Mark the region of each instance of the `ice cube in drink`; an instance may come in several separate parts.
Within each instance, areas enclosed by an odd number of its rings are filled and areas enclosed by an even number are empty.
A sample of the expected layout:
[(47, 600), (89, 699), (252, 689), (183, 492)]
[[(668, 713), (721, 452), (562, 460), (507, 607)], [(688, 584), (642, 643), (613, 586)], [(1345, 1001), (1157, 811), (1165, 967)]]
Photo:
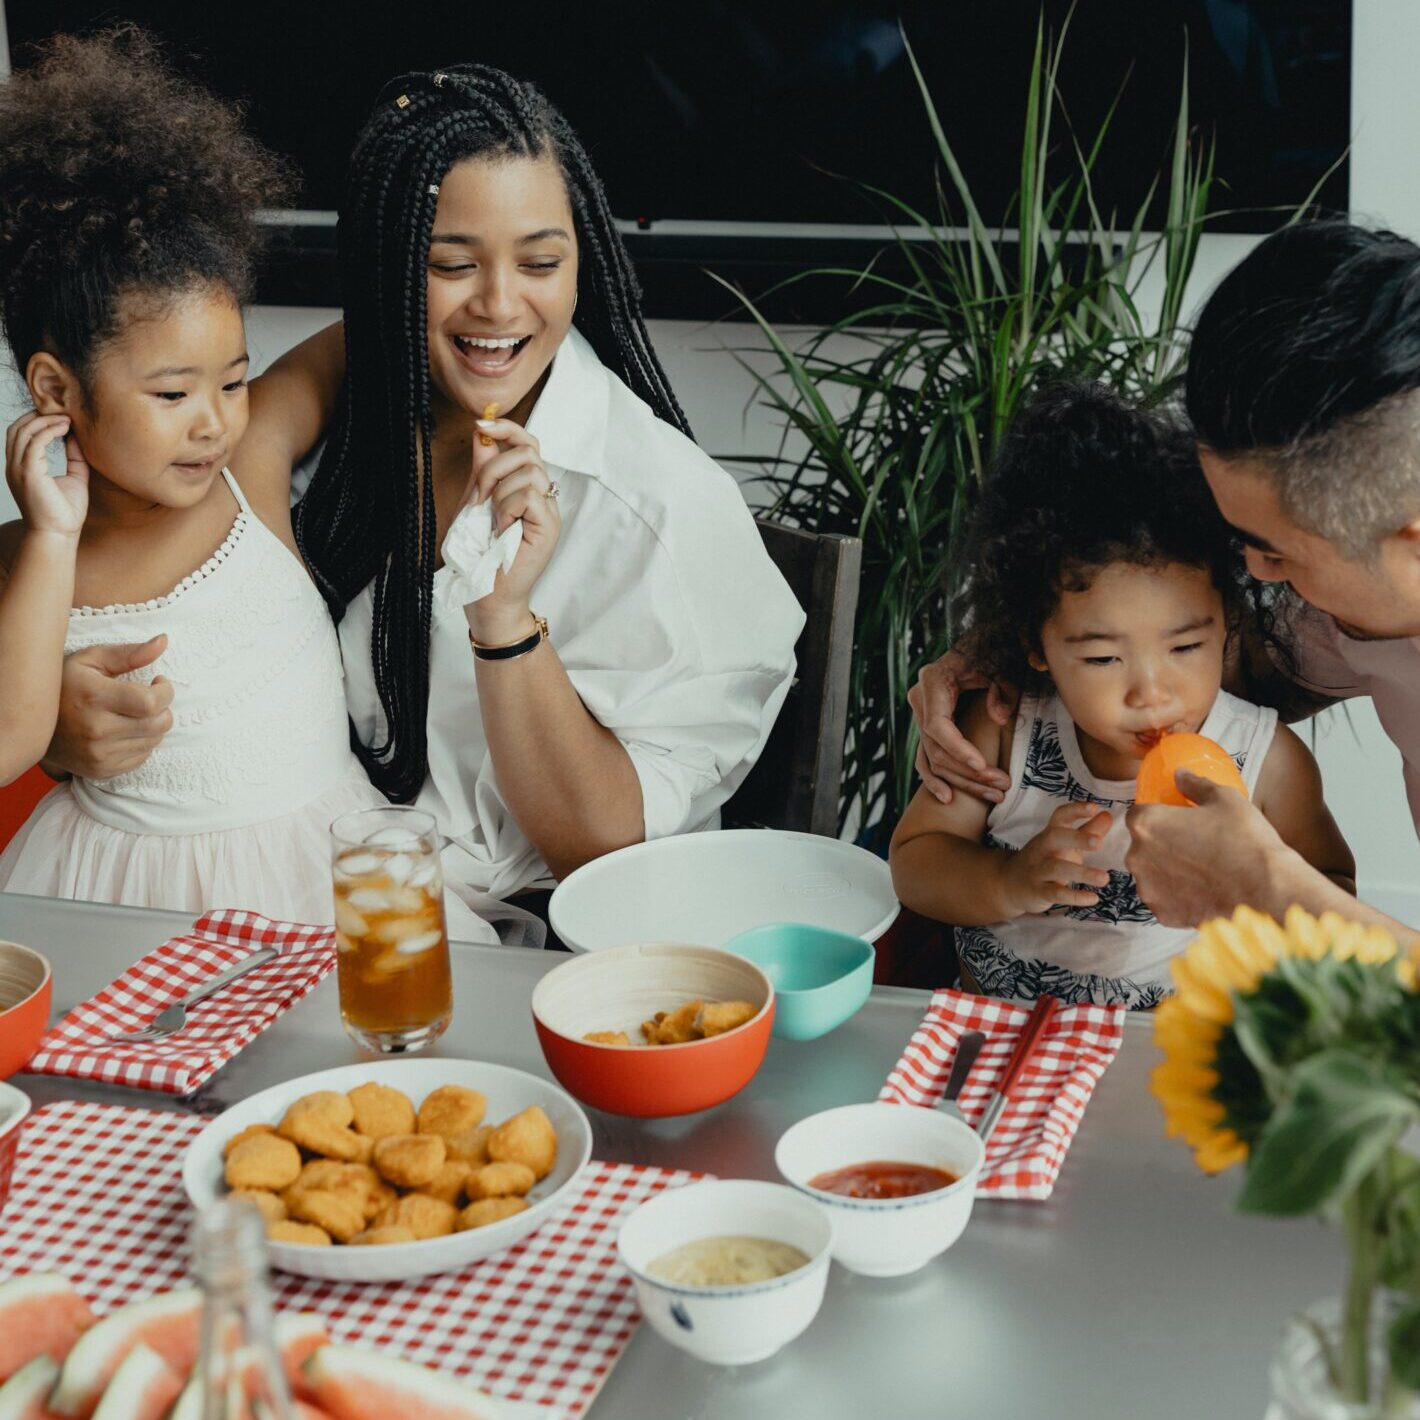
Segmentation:
[[(451, 1019), (452, 997), (449, 957), (442, 899), (442, 875), (432, 836), (384, 829), (373, 831), (348, 846), (337, 836), (334, 865), (334, 891), (340, 1006), (347, 1032), (361, 1044), (384, 1053), (417, 1050), (439, 1037)], [(372, 815), (396, 812), (375, 810)]]

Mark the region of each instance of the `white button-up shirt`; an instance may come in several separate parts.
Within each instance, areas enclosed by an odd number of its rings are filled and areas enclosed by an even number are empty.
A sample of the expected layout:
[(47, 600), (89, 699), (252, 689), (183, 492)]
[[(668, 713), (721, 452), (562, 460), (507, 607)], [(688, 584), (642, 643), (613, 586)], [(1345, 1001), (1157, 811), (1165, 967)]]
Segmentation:
[[(544, 467), (560, 489), (562, 536), (531, 597), (534, 610), (548, 620), (552, 644), (588, 711), (622, 741), (640, 780), (647, 840), (718, 825), (718, 809), (742, 782), (761, 751), (791, 683), (804, 614), (767, 553), (734, 479), (678, 430), (661, 420), (602, 363), (575, 328), (562, 343), (527, 428), (539, 441)], [(474, 662), (462, 609), (442, 609), (436, 598), (431, 634), (428, 727), (429, 776), (419, 800), (451, 842), (444, 865), (450, 886), (468, 900), (552, 884), (549, 869), (512, 815), (498, 786), (479, 709)], [(367, 745), (386, 732), (371, 667), (372, 589), (353, 600), (340, 626), (349, 707), (356, 727)]]

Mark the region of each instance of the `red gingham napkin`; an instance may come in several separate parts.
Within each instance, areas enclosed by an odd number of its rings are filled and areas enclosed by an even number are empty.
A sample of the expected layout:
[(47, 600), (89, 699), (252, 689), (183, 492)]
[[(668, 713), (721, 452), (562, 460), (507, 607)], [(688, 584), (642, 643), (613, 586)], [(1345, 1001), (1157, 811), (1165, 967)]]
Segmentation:
[[(1122, 1043), (1124, 1007), (1081, 1005), (1060, 1008), (1046, 1026), (988, 1143), (985, 1167), (977, 1189), (979, 1197), (1046, 1200), (1053, 1190), (1063, 1161), (1096, 1084)], [(880, 1100), (931, 1107), (939, 1103), (960, 1038), (970, 1031), (983, 1031), (987, 1038), (957, 1102), (968, 1122), (975, 1123), (1005, 1070), (1019, 1034), (1030, 1016), (1029, 1006), (976, 996), (954, 989), (939, 989), (933, 994), (929, 1010), (881, 1091)]]
[[(211, 912), (197, 921), (189, 934), (172, 939), (144, 957), (93, 998), (72, 1010), (47, 1033), (25, 1070), (186, 1095), (195, 1091), (284, 1011), (311, 990), (335, 966), (335, 941), (331, 928), (278, 922), (247, 911), (228, 909)], [(107, 1037), (145, 1027), (159, 1011), (220, 971), (265, 946), (278, 946), (283, 954), (189, 1009), (185, 1029), (171, 1037), (140, 1044), (115, 1044)]]
[[(460, 1377), (497, 1398), (533, 1403), (547, 1420), (573, 1420), (589, 1406), (633, 1334), (638, 1314), (631, 1282), (615, 1256), (618, 1225), (633, 1208), (664, 1189), (699, 1177), (691, 1173), (593, 1161), (582, 1194), (521, 1244), (459, 1272), (391, 1284), (330, 1282), (274, 1272), (271, 1279), (278, 1310), (318, 1312), (335, 1341), (377, 1348)], [(72, 1281), (100, 1315), (156, 1292), (187, 1284), (187, 1234), (193, 1216), (180, 1179), (184, 1151), (208, 1120), (183, 1114), (71, 1101), (41, 1108), (25, 1123), (10, 1201), (0, 1219), (0, 1281), (32, 1271), (59, 1272)]]

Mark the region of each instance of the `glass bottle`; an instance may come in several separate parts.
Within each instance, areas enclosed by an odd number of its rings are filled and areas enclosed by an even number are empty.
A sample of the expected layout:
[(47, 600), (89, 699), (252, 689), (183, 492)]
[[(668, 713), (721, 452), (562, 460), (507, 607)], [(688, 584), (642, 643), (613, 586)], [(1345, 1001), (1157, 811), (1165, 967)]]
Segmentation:
[(191, 1233), (193, 1274), (204, 1295), (200, 1358), (194, 1384), (201, 1399), (200, 1411), (194, 1405), (191, 1413), (202, 1420), (294, 1420), (295, 1412), (275, 1341), (273, 1312), (269, 1287), (264, 1218), (247, 1199), (222, 1199), (199, 1212)]

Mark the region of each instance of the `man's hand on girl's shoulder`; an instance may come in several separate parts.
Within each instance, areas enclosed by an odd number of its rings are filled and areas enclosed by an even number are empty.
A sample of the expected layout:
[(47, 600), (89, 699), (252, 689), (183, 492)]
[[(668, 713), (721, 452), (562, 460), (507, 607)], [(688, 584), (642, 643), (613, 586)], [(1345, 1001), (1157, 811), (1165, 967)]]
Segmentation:
[(989, 682), (962, 651), (954, 649), (920, 670), (917, 684), (908, 691), (908, 700), (921, 735), (914, 765), (926, 789), (943, 804), (949, 804), (957, 790), (992, 803), (1001, 803), (1010, 784), (1009, 774), (989, 764), (959, 728), (955, 719), (962, 692), (985, 689), (987, 713), (997, 725), (1009, 725), (1015, 713), (1018, 696), (1016, 690)]

